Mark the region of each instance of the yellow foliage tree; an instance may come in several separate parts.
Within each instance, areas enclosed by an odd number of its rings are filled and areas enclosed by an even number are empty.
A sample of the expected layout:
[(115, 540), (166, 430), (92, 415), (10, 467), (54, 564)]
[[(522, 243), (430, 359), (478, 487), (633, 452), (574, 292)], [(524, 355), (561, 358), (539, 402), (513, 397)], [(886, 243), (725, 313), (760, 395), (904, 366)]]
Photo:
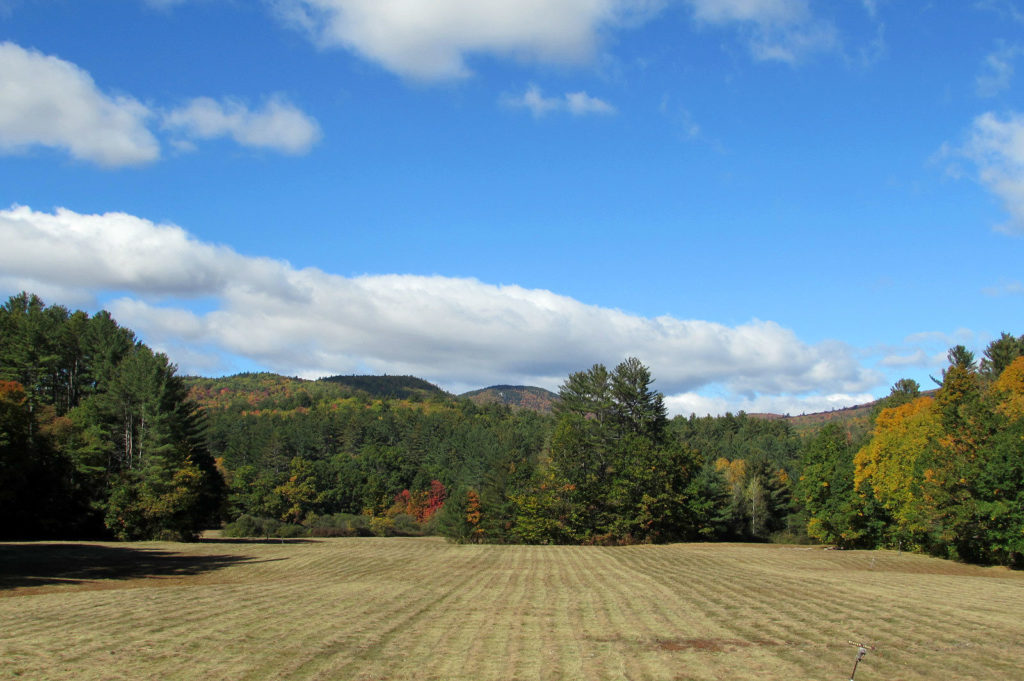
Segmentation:
[(746, 460), (742, 459), (738, 459), (731, 461), (723, 457), (716, 460), (715, 465), (716, 470), (721, 471), (729, 485), (735, 488), (742, 484), (746, 476)]
[(916, 472), (918, 461), (928, 448), (942, 436), (941, 422), (931, 397), (920, 397), (906, 404), (882, 410), (877, 418), (871, 440), (855, 456), (854, 482), (856, 489), (861, 490), (869, 485), (878, 501), (888, 509), (902, 529), (911, 532), (924, 531), (925, 523), (922, 494)]
[(1001, 397), (995, 409), (1013, 421), (1024, 417), (1024, 357), (1018, 357), (1007, 367), (993, 384), (992, 389)]

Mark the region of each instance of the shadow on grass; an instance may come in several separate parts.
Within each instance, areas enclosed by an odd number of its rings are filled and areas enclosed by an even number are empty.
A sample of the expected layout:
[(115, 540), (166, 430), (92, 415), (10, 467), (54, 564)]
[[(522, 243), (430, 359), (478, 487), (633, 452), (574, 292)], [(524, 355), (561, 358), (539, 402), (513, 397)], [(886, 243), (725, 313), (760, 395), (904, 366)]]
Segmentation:
[(245, 556), (229, 555), (189, 555), (166, 550), (135, 547), (69, 543), (28, 543), (24, 544), (0, 544), (0, 590), (61, 584), (77, 584), (87, 580), (122, 580), (146, 577), (173, 577), (192, 576), (240, 564), (266, 561)]

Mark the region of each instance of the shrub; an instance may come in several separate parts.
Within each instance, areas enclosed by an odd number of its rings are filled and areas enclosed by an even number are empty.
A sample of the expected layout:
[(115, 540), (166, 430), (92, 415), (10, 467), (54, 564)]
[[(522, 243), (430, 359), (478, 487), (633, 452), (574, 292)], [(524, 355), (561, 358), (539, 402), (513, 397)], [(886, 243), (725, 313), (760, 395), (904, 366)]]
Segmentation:
[(381, 516), (373, 516), (368, 523), (371, 531), (374, 536), (389, 536), (393, 522), (392, 518)]
[(392, 520), (389, 536), (422, 536), (424, 533), (423, 529), (413, 516), (406, 514), (397, 514)]
[(363, 515), (342, 513), (329, 516), (321, 516), (312, 523), (310, 530), (311, 537), (339, 537), (372, 536), (369, 519)]
[(292, 538), (307, 535), (307, 529), (299, 525), (289, 524), (270, 518), (258, 517), (244, 514), (234, 521), (225, 525), (222, 536), (237, 538), (261, 537), (266, 538)]
[(277, 533), (273, 536), (280, 538), (291, 538), (304, 537), (309, 535), (309, 530), (306, 528), (300, 525), (285, 523), (281, 523), (277, 529)]

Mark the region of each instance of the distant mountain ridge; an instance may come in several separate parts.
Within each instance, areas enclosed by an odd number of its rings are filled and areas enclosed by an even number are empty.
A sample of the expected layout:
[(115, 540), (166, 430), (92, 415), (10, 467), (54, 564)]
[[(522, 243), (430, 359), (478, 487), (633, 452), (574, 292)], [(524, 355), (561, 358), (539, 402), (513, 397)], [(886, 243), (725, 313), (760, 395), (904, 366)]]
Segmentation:
[[(500, 384), (454, 395), (423, 379), (414, 376), (374, 375), (337, 375), (314, 380), (307, 380), (263, 372), (239, 374), (220, 378), (185, 377), (194, 399), (207, 408), (223, 408), (232, 403), (245, 403), (254, 406), (267, 402), (289, 406), (309, 406), (322, 400), (334, 400), (361, 395), (378, 400), (468, 399), (479, 405), (500, 404), (516, 409), (526, 409), (545, 414), (552, 414), (559, 397), (555, 392), (534, 386)], [(871, 411), (878, 405), (876, 401), (828, 411), (796, 415), (767, 413), (747, 413), (748, 417), (769, 420), (786, 420), (797, 433), (814, 433), (829, 423), (838, 423), (852, 434), (867, 432)], [(923, 391), (927, 395), (935, 391)]]
[(555, 404), (559, 399), (557, 394), (542, 388), (530, 386), (496, 385), (485, 388), (464, 393), (458, 396), (470, 400), (480, 405), (497, 403), (520, 409), (527, 409), (543, 413), (552, 413)]
[(410, 402), (441, 401), (467, 399), (479, 405), (497, 404), (506, 405), (514, 409), (526, 409), (546, 414), (551, 413), (558, 396), (553, 392), (534, 386), (499, 385), (454, 395), (423, 379), (411, 376), (375, 375), (339, 375), (310, 380), (284, 376), (267, 372), (259, 372), (212, 378), (191, 376), (185, 378), (192, 398), (204, 407), (214, 409), (233, 407), (284, 409), (306, 408), (321, 402), (349, 399), (393, 400)]

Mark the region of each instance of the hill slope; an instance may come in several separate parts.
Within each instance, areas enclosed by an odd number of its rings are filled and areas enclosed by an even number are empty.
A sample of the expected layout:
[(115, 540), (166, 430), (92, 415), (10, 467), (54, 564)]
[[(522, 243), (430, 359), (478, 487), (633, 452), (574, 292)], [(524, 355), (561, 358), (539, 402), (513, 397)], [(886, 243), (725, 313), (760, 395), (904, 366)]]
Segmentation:
[(514, 408), (527, 409), (543, 413), (551, 413), (555, 403), (558, 399), (558, 395), (548, 390), (539, 387), (527, 386), (498, 385), (463, 393), (459, 397), (466, 398), (480, 405), (495, 403), (506, 405)]
[(407, 399), (416, 395), (423, 397), (448, 395), (447, 393), (437, 386), (422, 379), (412, 376), (339, 375), (319, 379), (319, 382), (339, 384), (365, 393), (375, 398)]
[(307, 407), (320, 403), (355, 398), (378, 400), (420, 400), (428, 398), (455, 399), (451, 395), (425, 380), (410, 376), (336, 376), (315, 380), (308, 380), (264, 372), (260, 373), (246, 373), (217, 378), (185, 377), (191, 398), (207, 409), (269, 409), (288, 410)]

